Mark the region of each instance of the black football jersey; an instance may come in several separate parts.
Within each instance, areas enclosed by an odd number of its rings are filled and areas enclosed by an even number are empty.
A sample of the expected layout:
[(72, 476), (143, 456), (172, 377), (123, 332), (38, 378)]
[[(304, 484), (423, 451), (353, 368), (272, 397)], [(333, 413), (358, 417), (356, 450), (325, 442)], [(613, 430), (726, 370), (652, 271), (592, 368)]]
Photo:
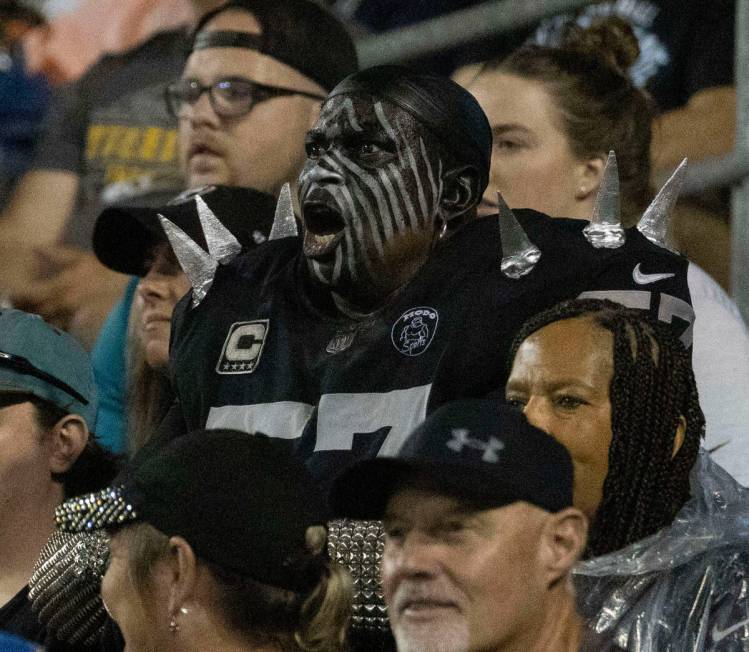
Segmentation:
[(424, 416), (446, 401), (485, 395), (502, 389), (508, 374), (508, 351), (515, 334), (526, 318), (563, 300), (583, 296), (607, 298), (648, 311), (656, 318), (673, 324), (686, 344), (690, 340), (693, 318), (686, 278), (687, 260), (653, 244), (634, 229), (628, 230), (626, 244), (617, 249), (595, 249), (583, 238), (584, 221), (550, 218), (530, 210), (518, 210), (515, 214), (543, 256), (532, 271), (517, 281), (501, 274), (501, 240), (496, 216), (473, 221), (439, 244), (423, 267), (383, 308), (365, 320), (356, 321), (336, 315), (307, 279), (298, 237), (269, 242), (219, 268), (209, 293), (195, 309), (186, 296), (175, 312), (170, 356), (175, 390), (188, 429), (226, 427), (283, 438), (309, 461), (310, 469), (325, 486), (344, 464), (363, 457), (394, 454)]

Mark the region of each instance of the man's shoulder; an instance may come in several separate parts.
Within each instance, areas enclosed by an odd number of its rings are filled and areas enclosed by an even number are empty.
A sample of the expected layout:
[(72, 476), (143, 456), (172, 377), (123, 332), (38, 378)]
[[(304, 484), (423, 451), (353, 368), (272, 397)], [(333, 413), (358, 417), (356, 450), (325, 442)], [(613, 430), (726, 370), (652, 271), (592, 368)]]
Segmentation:
[[(292, 273), (299, 250), (298, 238), (285, 238), (280, 240), (270, 241), (237, 255), (230, 263), (217, 266), (211, 286), (201, 303), (205, 303), (207, 308), (200, 307), (200, 315), (206, 314), (205, 320), (211, 322), (215, 315), (213, 308), (218, 305), (235, 304), (239, 301), (249, 301), (260, 292), (279, 282), (283, 282)], [(179, 324), (192, 309), (192, 292), (182, 298), (175, 309), (174, 323)], [(198, 321), (204, 321), (199, 316)]]
[(269, 241), (243, 252), (234, 259), (225, 269), (235, 275), (254, 279), (256, 277), (270, 277), (288, 266), (291, 261), (297, 257), (301, 250), (301, 239), (297, 237), (289, 237), (277, 240)]
[(125, 65), (129, 65), (138, 61), (150, 61), (168, 56), (179, 56), (185, 59), (189, 53), (190, 40), (186, 30), (170, 30), (157, 33), (131, 49), (122, 52), (105, 54), (82, 76), (81, 80), (101, 75)]
[[(123, 52), (106, 54), (90, 67), (87, 72), (70, 86), (85, 96), (89, 94), (94, 95), (112, 87), (114, 83), (126, 81), (123, 76), (132, 75), (134, 71), (140, 71), (140, 76), (147, 80), (152, 78), (163, 82), (167, 77), (179, 75), (189, 52), (189, 38), (184, 30), (172, 30), (158, 33), (130, 50)], [(138, 77), (125, 87), (132, 88), (138, 85)]]

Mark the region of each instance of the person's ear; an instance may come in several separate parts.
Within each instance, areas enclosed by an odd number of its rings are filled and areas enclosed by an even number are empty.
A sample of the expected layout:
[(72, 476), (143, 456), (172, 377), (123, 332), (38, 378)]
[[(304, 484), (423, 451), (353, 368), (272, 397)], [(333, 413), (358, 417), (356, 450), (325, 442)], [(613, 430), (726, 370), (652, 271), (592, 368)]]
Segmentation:
[(576, 181), (575, 195), (575, 199), (582, 201), (596, 195), (598, 191), (606, 161), (605, 157), (599, 156), (580, 161), (576, 166), (575, 183)]
[(680, 415), (674, 437), (672, 456), (672, 460), (677, 455), (684, 442), (686, 434), (687, 426), (686, 418), (682, 415)]
[(69, 414), (59, 420), (52, 428), (49, 433), (49, 443), (50, 447), (49, 462), (50, 472), (54, 474), (63, 474), (71, 468), (87, 444), (89, 437), (89, 431), (85, 421), (80, 415)]
[(481, 198), (479, 191), (479, 171), (475, 166), (467, 165), (448, 170), (442, 175), (443, 190), (440, 202), (440, 213), (443, 219), (448, 223), (464, 215), (476, 206)]
[(548, 586), (552, 586), (559, 580), (567, 577), (575, 563), (580, 559), (587, 544), (588, 524), (588, 519), (578, 508), (570, 507), (548, 516), (542, 530), (540, 546), (542, 564), (545, 577)]
[(172, 536), (169, 541), (168, 565), (169, 581), (169, 596), (168, 611), (171, 616), (176, 617), (179, 612), (185, 609), (185, 604), (190, 602), (195, 592), (197, 580), (197, 560), (193, 550), (186, 540), (178, 536)]

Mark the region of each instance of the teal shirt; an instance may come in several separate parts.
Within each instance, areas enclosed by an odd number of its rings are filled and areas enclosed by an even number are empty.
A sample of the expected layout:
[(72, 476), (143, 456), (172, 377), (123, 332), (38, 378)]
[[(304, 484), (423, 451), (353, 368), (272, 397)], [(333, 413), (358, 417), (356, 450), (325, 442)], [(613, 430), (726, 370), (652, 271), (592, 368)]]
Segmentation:
[(129, 317), (137, 285), (140, 279), (134, 276), (130, 281), (121, 300), (117, 303), (108, 316), (100, 332), (91, 354), (99, 402), (95, 431), (101, 444), (115, 453), (123, 453), (127, 451), (127, 428), (125, 411), (127, 382), (126, 371), (126, 342)]

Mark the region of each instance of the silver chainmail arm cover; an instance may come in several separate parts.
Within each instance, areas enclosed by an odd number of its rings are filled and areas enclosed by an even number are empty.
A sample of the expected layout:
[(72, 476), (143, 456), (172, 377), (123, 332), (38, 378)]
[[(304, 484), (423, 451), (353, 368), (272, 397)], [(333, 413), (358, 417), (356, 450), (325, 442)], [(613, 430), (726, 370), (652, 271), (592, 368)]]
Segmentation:
[(389, 632), (389, 624), (382, 591), (379, 569), (384, 547), (384, 533), (381, 521), (362, 521), (343, 519), (329, 521), (328, 549), (330, 558), (348, 570), (353, 578), (354, 586), (352, 625), (353, 629), (385, 632)]
[(103, 529), (84, 533), (70, 534), (56, 530), (51, 536), (41, 553), (29, 582), (30, 588), (29, 597), (32, 602), (32, 608), (43, 625), (60, 640), (87, 645), (93, 644), (100, 636), (107, 617), (100, 596), (101, 579), (105, 573), (109, 556), (109, 537)]

